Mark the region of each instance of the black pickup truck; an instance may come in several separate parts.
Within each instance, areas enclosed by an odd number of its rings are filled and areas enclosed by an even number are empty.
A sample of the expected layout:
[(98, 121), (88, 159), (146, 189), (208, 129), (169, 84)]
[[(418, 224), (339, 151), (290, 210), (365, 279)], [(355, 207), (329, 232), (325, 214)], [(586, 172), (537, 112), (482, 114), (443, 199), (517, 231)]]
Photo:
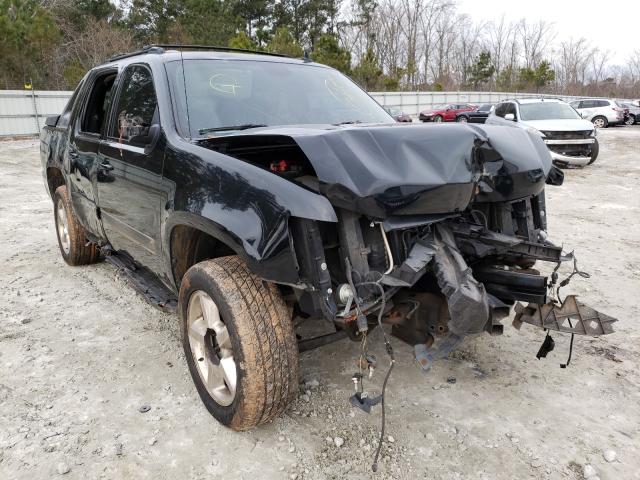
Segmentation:
[[(516, 324), (529, 323), (545, 329), (595, 335), (612, 332), (612, 319), (577, 302), (572, 295), (561, 301), (556, 297), (557, 275), (547, 278), (533, 268), (537, 260), (558, 264), (568, 258), (548, 239), (544, 184), (562, 184), (562, 173), (553, 167), (548, 150), (539, 138), (521, 129), (465, 125), (412, 126), (399, 124), (356, 84), (333, 69), (303, 59), (216, 49), (155, 46), (114, 58), (86, 73), (61, 115), (48, 118), (41, 137), (43, 176), (52, 201), (60, 252), (68, 265), (85, 265), (104, 259), (117, 266), (140, 292), (160, 308), (179, 312), (188, 368), (206, 408), (223, 424), (239, 431), (267, 422), (283, 411), (298, 391), (298, 353), (346, 336), (355, 341), (353, 352), (357, 357), (369, 331), (389, 323), (392, 334), (414, 346), (419, 363), (427, 370), (433, 360), (447, 354), (467, 333), (502, 333), (501, 321), (516, 308)], [(294, 326), (300, 318), (328, 321), (334, 331), (316, 338), (297, 338)], [(393, 350), (384, 333), (388, 353), (393, 359)], [(361, 353), (360, 366), (372, 359)]]

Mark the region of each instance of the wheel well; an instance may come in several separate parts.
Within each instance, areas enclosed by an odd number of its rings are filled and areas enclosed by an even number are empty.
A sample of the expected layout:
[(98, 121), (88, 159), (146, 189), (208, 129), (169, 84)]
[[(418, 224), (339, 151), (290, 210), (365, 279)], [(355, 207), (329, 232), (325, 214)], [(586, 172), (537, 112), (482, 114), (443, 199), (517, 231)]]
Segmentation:
[(48, 167), (46, 172), (47, 174), (47, 181), (50, 194), (52, 195), (59, 186), (65, 185), (65, 180), (63, 175), (60, 169), (55, 167)]
[(212, 236), (198, 229), (189, 226), (179, 225), (171, 231), (170, 248), (171, 262), (175, 284), (179, 288), (184, 275), (189, 268), (197, 263), (206, 260), (236, 254), (232, 249)]

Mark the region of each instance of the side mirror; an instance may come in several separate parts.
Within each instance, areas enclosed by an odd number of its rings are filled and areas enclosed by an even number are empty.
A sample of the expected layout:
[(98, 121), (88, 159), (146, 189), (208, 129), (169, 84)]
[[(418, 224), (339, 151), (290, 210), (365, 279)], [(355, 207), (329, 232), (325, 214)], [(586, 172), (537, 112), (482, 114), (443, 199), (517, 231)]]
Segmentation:
[(508, 121), (515, 121), (515, 115), (513, 113), (509, 113), (505, 115), (504, 119)]
[(46, 117), (45, 124), (47, 126), (54, 127), (57, 125), (60, 115), (53, 115), (55, 116), (50, 116)]

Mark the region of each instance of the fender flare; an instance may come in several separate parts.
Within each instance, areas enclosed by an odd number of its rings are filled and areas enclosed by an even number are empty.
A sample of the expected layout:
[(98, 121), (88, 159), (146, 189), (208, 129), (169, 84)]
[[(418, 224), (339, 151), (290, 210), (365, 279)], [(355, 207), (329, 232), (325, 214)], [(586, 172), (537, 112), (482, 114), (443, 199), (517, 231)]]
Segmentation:
[(242, 260), (246, 262), (250, 270), (264, 280), (289, 285), (300, 288), (304, 286), (299, 279), (296, 260), (292, 242), (288, 228), (288, 221), (290, 217), (287, 215), (282, 218), (279, 238), (274, 242), (272, 255), (266, 258), (235, 234), (223, 223), (229, 219), (221, 218), (216, 221), (206, 216), (186, 211), (172, 211), (164, 222), (162, 233), (162, 250), (164, 269), (170, 283), (177, 291), (179, 287), (174, 278), (171, 254), (171, 240), (174, 229), (179, 226), (187, 226), (198, 230), (214, 238), (222, 244), (234, 251)]

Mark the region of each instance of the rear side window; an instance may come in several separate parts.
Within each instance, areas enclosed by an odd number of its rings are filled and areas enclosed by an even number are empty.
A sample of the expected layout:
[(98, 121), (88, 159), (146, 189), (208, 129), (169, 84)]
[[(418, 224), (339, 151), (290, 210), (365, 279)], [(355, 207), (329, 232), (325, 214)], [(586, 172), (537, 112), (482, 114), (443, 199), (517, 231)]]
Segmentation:
[(605, 107), (610, 106), (610, 102), (606, 100), (598, 100), (596, 101), (595, 102), (597, 107)]
[(102, 134), (106, 121), (107, 112), (116, 76), (116, 71), (101, 73), (96, 77), (90, 93), (88, 99), (80, 125), (80, 131), (93, 134)]
[(109, 137), (118, 138), (120, 142), (124, 142), (143, 147), (147, 142), (146, 138), (136, 142), (136, 137), (143, 137), (147, 135), (152, 124), (158, 123), (157, 102), (155, 89), (151, 72), (147, 67), (140, 65), (127, 66), (122, 78), (122, 86), (115, 106), (115, 121), (112, 125)]

